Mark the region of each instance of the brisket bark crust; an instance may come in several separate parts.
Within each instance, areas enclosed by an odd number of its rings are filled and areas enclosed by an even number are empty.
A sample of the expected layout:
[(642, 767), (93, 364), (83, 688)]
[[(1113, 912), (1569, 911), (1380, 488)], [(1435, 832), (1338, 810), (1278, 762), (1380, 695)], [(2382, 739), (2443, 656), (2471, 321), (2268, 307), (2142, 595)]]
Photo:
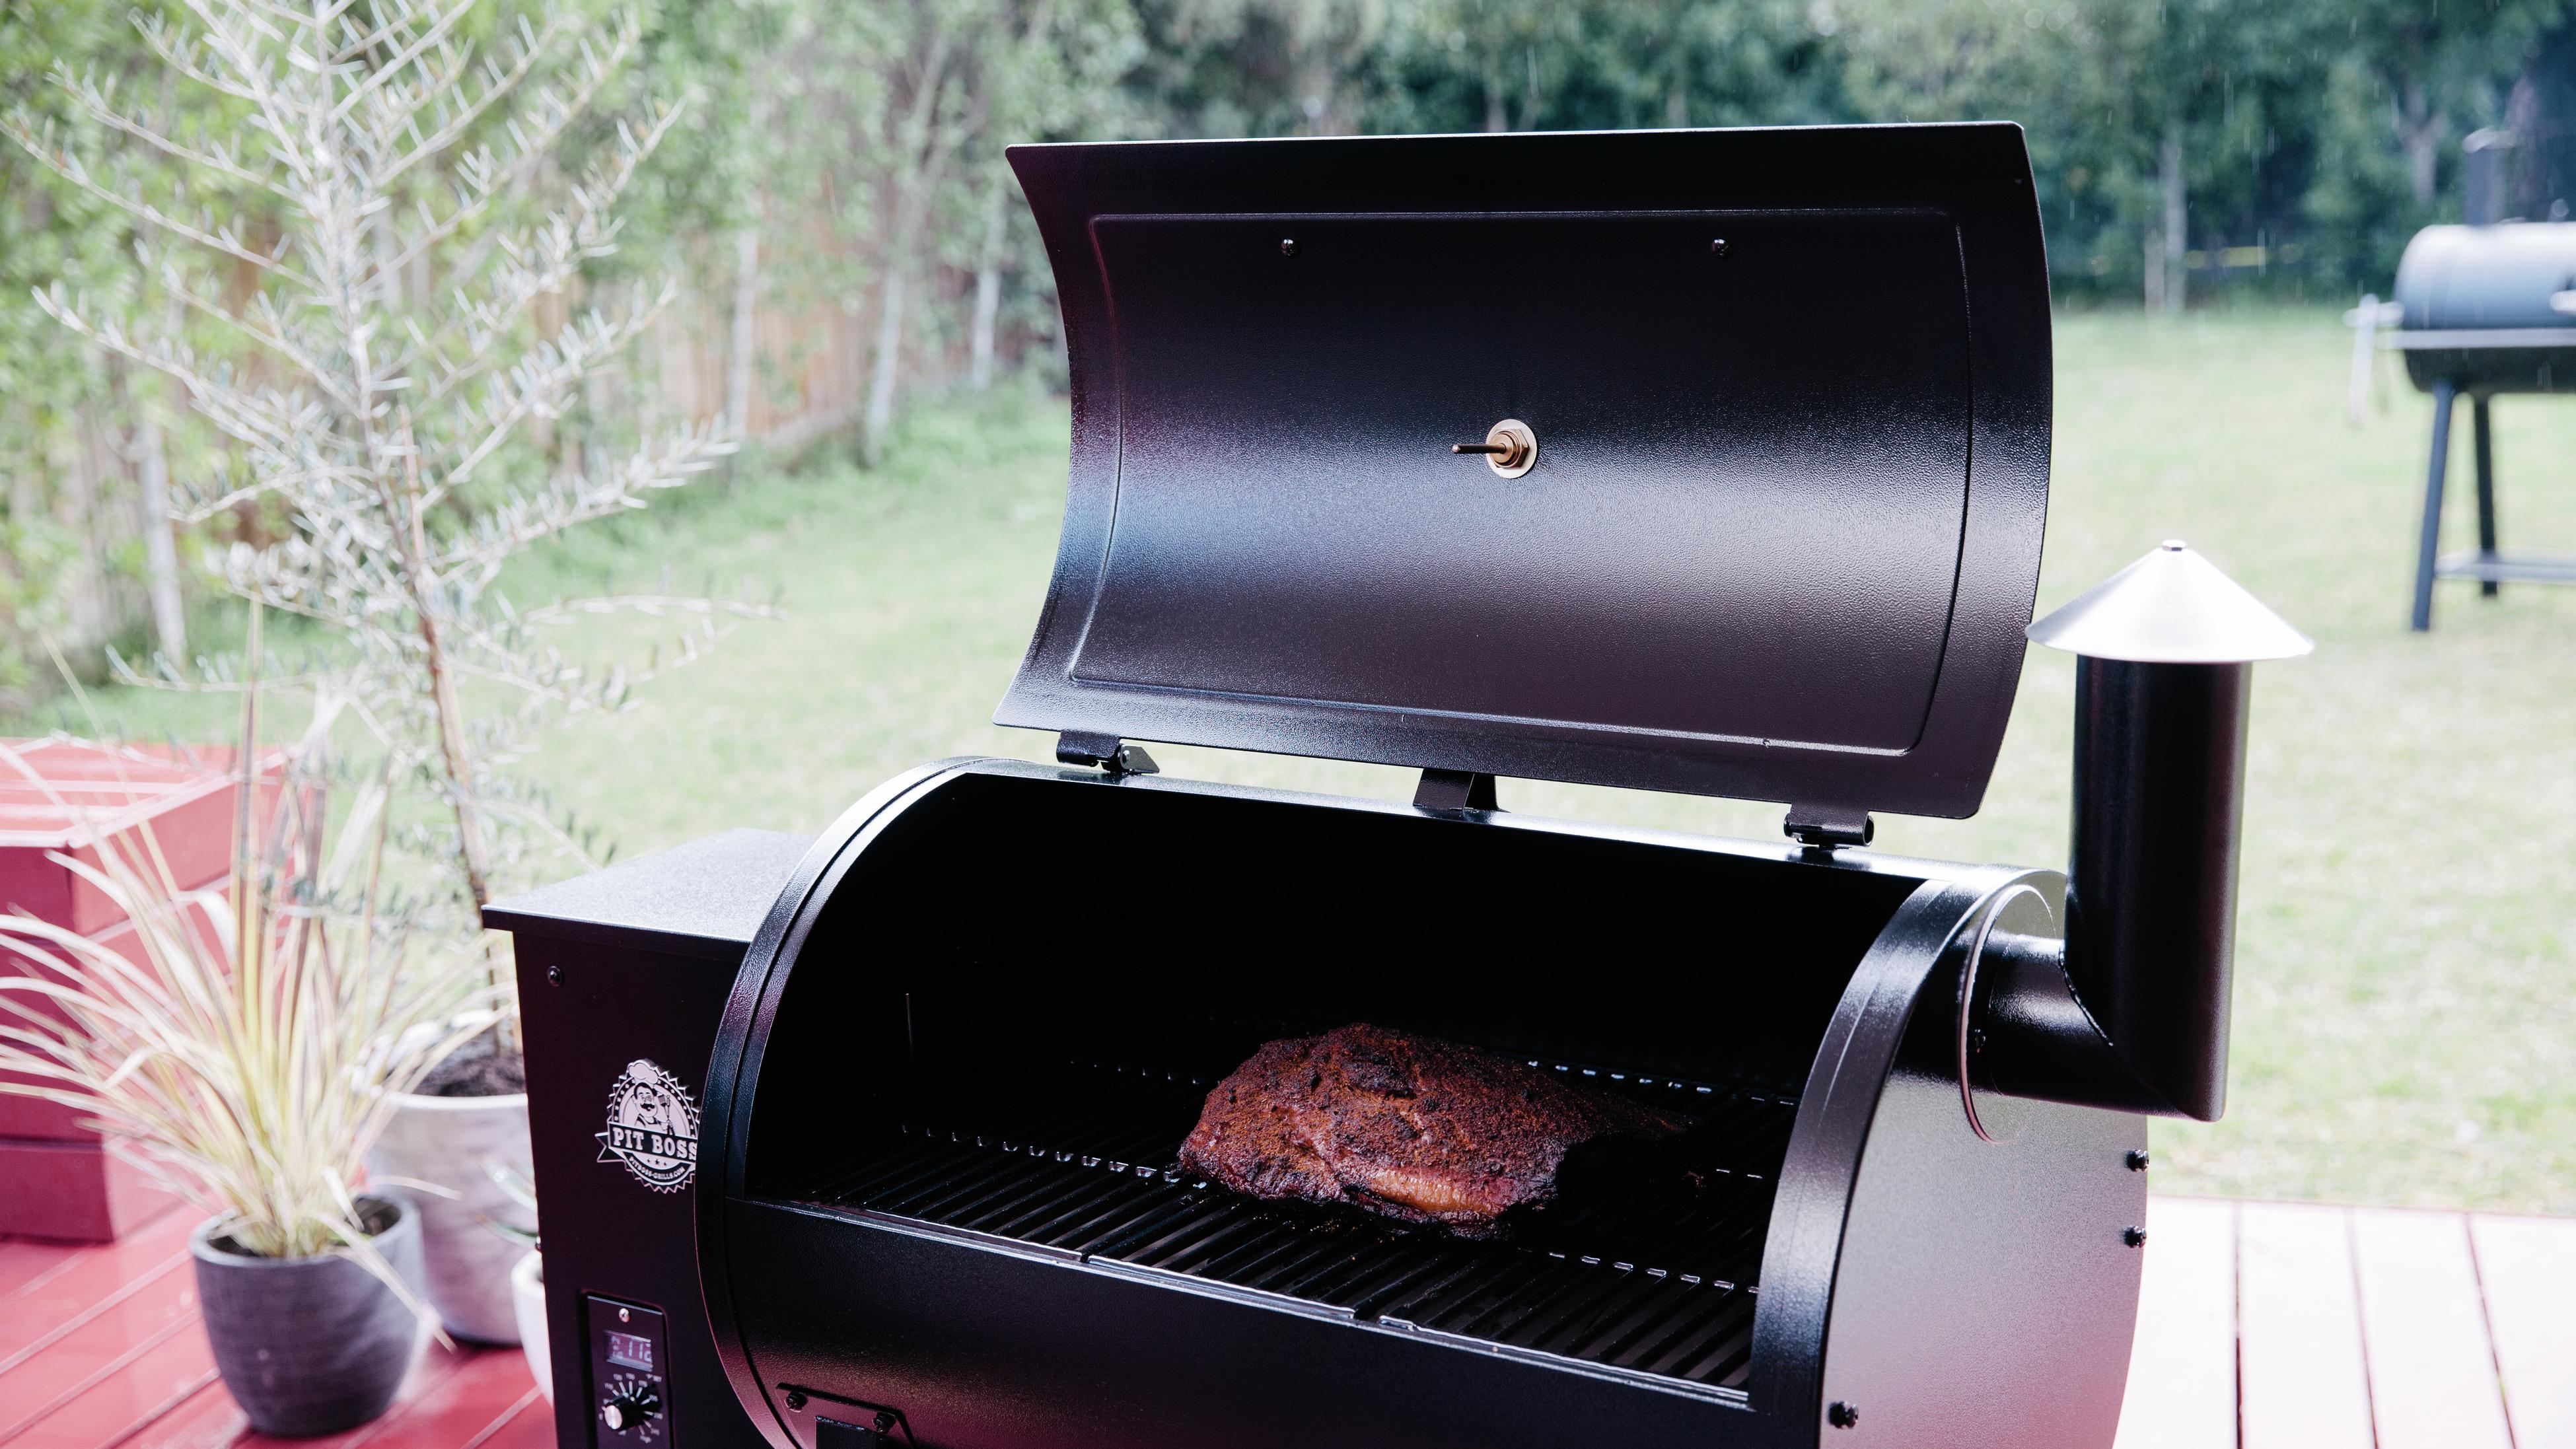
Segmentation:
[(1557, 1193), (1559, 1171), (1569, 1150), (1604, 1137), (1661, 1137), (1686, 1129), (1688, 1122), (1621, 1098), (1583, 1089), (1522, 1061), (1434, 1039), (1355, 1023), (1318, 1036), (1269, 1042), (1209, 1093), (1200, 1120), (1181, 1148), (1181, 1165), (1217, 1184), (1257, 1198), (1350, 1204), (1406, 1222), (1441, 1224), (1464, 1236), (1487, 1236), (1506, 1211), (1545, 1204)]

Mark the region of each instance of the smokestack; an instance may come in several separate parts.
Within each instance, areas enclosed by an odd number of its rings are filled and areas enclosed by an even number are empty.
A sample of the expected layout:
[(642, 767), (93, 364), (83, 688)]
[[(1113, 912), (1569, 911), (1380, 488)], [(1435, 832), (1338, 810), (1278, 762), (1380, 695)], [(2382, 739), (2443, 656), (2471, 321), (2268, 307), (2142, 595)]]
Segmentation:
[(2063, 943), (1997, 936), (1991, 989), (1975, 1004), (1987, 1046), (1980, 1059), (1993, 1089), (2011, 1094), (2213, 1121), (2223, 1114), (2246, 724), (2252, 662), (2306, 654), (2313, 644), (2183, 543), (2174, 540), (2027, 629), (2032, 640), (2078, 654), (2072, 843)]
[(2463, 219), (2469, 226), (2492, 226), (2504, 221), (2507, 209), (2505, 165), (2516, 139), (2511, 132), (2491, 128), (2476, 130), (2463, 140)]

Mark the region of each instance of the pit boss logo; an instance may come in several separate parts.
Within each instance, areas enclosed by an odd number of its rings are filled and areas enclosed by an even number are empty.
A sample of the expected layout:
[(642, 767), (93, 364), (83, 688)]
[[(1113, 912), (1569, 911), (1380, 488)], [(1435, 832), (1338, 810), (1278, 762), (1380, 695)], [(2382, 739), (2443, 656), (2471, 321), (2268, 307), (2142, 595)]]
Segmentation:
[(686, 1088), (666, 1070), (650, 1060), (640, 1059), (630, 1062), (610, 1093), (606, 1130), (596, 1135), (603, 1147), (598, 1161), (620, 1160), (637, 1180), (658, 1192), (676, 1192), (693, 1180), (697, 1151), (698, 1112)]

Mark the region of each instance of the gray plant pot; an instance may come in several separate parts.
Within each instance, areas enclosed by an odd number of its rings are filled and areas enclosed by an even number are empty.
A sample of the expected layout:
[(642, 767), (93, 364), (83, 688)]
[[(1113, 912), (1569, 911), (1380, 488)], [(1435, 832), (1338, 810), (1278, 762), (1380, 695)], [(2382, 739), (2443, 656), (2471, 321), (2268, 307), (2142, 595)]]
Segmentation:
[[(389, 1406), (422, 1337), (420, 1322), (395, 1292), (354, 1258), (339, 1253), (295, 1260), (258, 1257), (234, 1251), (219, 1219), (207, 1221), (190, 1239), (203, 1320), (222, 1379), (254, 1429), (272, 1437), (301, 1437), (336, 1432), (374, 1420)], [(408, 1283), (417, 1285), (422, 1265), (419, 1218), (400, 1202), (370, 1197), (359, 1200), (377, 1229), (372, 1244)]]
[(435, 1184), (454, 1196), (417, 1193), (389, 1183), (380, 1191), (409, 1201), (421, 1223), (428, 1299), (453, 1337), (503, 1346), (520, 1342), (509, 1274), (527, 1248), (491, 1228), (495, 1220), (533, 1231), (536, 1222), (492, 1178), (490, 1166), (501, 1163), (524, 1175), (530, 1172), (531, 1147), (526, 1095), (446, 1097), (406, 1094), (395, 1097), (396, 1108), (368, 1159), (373, 1180), (406, 1179)]

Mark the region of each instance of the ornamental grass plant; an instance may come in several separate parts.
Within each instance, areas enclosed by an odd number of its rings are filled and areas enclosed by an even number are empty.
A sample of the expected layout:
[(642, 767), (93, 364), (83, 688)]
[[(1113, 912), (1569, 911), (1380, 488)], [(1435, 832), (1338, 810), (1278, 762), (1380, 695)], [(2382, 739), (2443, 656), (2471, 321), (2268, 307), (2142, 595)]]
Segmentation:
[[(299, 743), (263, 758), (258, 745), (260, 690), (244, 692), (229, 873), (218, 886), (182, 888), (148, 828), (92, 835), (87, 852), (52, 857), (111, 900), (133, 926), (123, 951), (22, 912), (0, 916), (0, 950), (21, 959), (0, 985), (0, 1091), (41, 1098), (77, 1110), (114, 1150), (212, 1218), (240, 1252), (281, 1260), (349, 1253), (413, 1303), (412, 1292), (370, 1247), (359, 1198), (364, 1161), (402, 1094), (462, 1041), (489, 1027), (501, 1005), (471, 951), (440, 947), (413, 929), (386, 882), (387, 783), (380, 777), (348, 786), (336, 826), (326, 809), (327, 738), (337, 710), (322, 700)], [(0, 769), (42, 783), (21, 753), (0, 743)]]

